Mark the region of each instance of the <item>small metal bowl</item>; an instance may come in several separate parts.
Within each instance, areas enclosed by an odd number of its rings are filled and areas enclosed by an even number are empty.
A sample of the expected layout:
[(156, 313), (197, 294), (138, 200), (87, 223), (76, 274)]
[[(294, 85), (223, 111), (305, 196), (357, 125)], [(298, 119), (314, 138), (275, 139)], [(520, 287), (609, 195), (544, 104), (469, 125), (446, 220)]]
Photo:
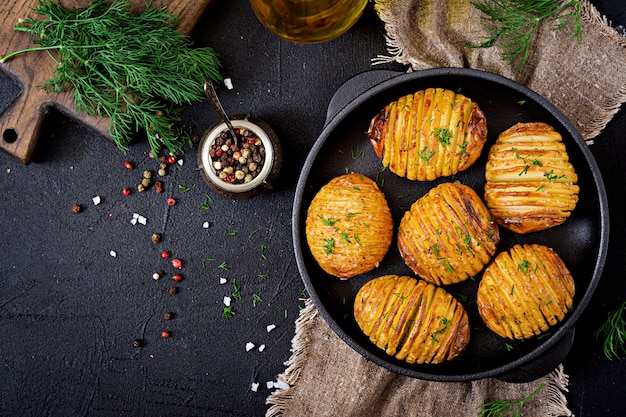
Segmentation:
[(226, 124), (220, 121), (209, 127), (200, 141), (197, 156), (198, 164), (204, 179), (212, 190), (226, 198), (236, 200), (247, 199), (260, 194), (273, 188), (272, 184), (279, 172), (282, 164), (282, 148), (278, 137), (272, 128), (263, 120), (247, 115), (236, 115), (229, 117), (234, 128), (247, 129), (254, 133), (262, 142), (265, 149), (265, 159), (264, 164), (259, 174), (249, 182), (241, 184), (233, 184), (220, 179), (214, 167), (209, 152), (215, 141), (221, 133), (228, 130)]

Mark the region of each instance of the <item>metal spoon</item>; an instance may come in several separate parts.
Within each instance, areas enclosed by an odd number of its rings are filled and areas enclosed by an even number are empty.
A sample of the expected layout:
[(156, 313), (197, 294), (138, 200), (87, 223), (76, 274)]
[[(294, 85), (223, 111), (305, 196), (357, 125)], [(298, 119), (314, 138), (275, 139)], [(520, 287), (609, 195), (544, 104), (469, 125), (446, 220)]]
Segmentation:
[(211, 103), (217, 111), (221, 118), (228, 128), (233, 138), (236, 147), (238, 144), (238, 138), (234, 128), (223, 107), (217, 95), (212, 82), (210, 79), (206, 79), (204, 85), (204, 91), (207, 98)]

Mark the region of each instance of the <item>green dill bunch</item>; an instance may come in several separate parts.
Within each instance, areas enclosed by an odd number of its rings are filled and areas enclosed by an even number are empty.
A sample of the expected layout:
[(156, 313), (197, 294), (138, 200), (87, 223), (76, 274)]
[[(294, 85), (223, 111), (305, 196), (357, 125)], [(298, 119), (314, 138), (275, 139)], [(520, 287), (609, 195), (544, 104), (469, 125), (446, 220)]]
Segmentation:
[(164, 7), (155, 7), (146, 0), (144, 12), (133, 12), (127, 0), (116, 0), (109, 4), (101, 0), (94, 0), (84, 8), (70, 10), (51, 0), (40, 0), (34, 12), (43, 18), (22, 20), (13, 28), (31, 35), (36, 46), (13, 53), (2, 58), (0, 63), (27, 51), (46, 50), (57, 65), (52, 77), (42, 87), (51, 92), (71, 92), (77, 113), (110, 118), (108, 130), (112, 141), (124, 152), (135, 133), (145, 134), (153, 151), (157, 152), (163, 143), (174, 154), (182, 149), (186, 139), (173, 128), (181, 113), (174, 107), (203, 99), (203, 82), (209, 78), (217, 82), (222, 81), (219, 58), (211, 47), (194, 48), (190, 39), (176, 29), (178, 17), (167, 12)]
[(530, 55), (530, 48), (541, 23), (545, 22), (550, 25), (551, 30), (558, 30), (562, 29), (570, 24), (574, 25), (574, 37), (580, 41), (582, 37), (582, 30), (580, 18), (581, 8), (581, 0), (476, 0), (471, 3), (483, 14), (482, 21), (483, 25), (489, 34), (483, 42), (477, 45), (468, 45), (475, 48), (486, 48), (497, 44), (502, 49), (501, 58), (509, 64), (514, 65), (520, 70), (524, 67)]

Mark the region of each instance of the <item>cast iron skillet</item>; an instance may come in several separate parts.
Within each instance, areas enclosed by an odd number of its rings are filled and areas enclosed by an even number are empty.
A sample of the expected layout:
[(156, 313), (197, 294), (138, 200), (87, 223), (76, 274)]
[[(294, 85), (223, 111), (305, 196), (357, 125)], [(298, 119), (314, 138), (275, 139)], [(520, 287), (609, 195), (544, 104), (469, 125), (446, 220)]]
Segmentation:
[[(549, 102), (526, 87), (501, 76), (475, 70), (454, 68), (438, 68), (406, 74), (373, 71), (350, 81), (340, 89), (331, 102), (327, 122), (306, 161), (298, 181), (293, 209), (293, 236), (296, 259), (306, 290), (326, 322), (349, 346), (368, 359), (397, 373), (426, 380), (443, 381), (464, 381), (492, 377), (510, 381), (531, 380), (552, 370), (567, 355), (574, 336), (574, 325), (588, 303), (601, 276), (608, 244), (609, 222), (607, 198), (600, 172), (586, 143), (571, 123)], [(561, 134), (579, 178), (580, 192), (578, 205), (566, 223), (548, 230), (525, 235), (516, 235), (502, 228), (498, 252), (506, 250), (516, 243), (540, 243), (554, 248), (572, 272), (576, 283), (576, 293), (572, 310), (561, 323), (542, 336), (522, 341), (505, 340), (486, 328), (476, 310), (476, 291), (480, 278), (445, 287), (464, 304), (470, 318), (471, 340), (464, 352), (452, 361), (435, 365), (411, 365), (387, 355), (375, 346), (362, 334), (353, 317), (352, 308), (357, 290), (370, 279), (390, 273), (416, 276), (402, 261), (394, 239), (387, 255), (379, 267), (369, 273), (342, 281), (323, 272), (312, 257), (306, 242), (304, 223), (308, 206), (317, 191), (331, 179), (348, 171), (361, 173), (377, 181), (387, 198), (396, 227), (411, 204), (435, 185), (445, 181), (461, 181), (483, 196), (485, 156), (498, 134), (515, 122), (542, 121), (554, 126)], [(489, 130), (488, 139), (480, 159), (469, 169), (455, 176), (428, 182), (413, 182), (382, 169), (382, 164), (376, 157), (366, 135), (371, 118), (385, 105), (403, 95), (430, 87), (442, 87), (463, 93), (478, 103), (486, 115)]]

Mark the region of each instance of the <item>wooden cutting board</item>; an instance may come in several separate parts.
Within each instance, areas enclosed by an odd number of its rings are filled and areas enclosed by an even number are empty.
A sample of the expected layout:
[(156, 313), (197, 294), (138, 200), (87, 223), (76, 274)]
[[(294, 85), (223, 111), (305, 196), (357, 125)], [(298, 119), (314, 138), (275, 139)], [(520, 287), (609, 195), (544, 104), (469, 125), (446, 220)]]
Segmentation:
[[(52, 77), (55, 63), (45, 52), (32, 52), (18, 56), (0, 65), (0, 70), (19, 85), (22, 91), (18, 98), (0, 115), (0, 148), (23, 163), (29, 163), (41, 132), (42, 121), (48, 109), (52, 106), (91, 127), (103, 136), (108, 138), (108, 119), (81, 115), (77, 116), (70, 93), (59, 94), (46, 92), (39, 86)], [(33, 46), (32, 41), (28, 34), (14, 31), (13, 28), (20, 18), (42, 18), (32, 12), (38, 4), (38, 0), (26, 0), (10, 1), (2, 0), (0, 6), (0, 55), (4, 56), (14, 51)], [(179, 30), (189, 35), (212, 0), (159, 0), (158, 4), (166, 7), (169, 13), (179, 16)], [(59, 0), (62, 5), (69, 8), (85, 7), (90, 4), (90, 0)], [(129, 0), (130, 4), (138, 8), (144, 5), (144, 0)]]

